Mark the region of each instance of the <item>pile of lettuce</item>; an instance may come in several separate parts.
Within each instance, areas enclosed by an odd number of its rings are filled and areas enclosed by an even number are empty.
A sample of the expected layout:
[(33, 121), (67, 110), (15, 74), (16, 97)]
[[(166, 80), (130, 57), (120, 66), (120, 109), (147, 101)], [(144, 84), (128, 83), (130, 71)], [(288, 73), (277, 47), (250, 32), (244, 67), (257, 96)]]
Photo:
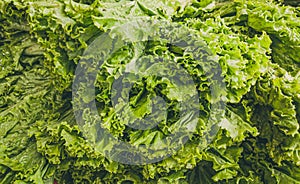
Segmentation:
[[(0, 6), (0, 183), (68, 183), (189, 183), (193, 184), (222, 183), (300, 183), (300, 9), (298, 1), (246, 0), (205, 0), (195, 1), (141, 0), (137, 1), (119, 0), (1, 0)], [(107, 34), (112, 38), (101, 44), (102, 49), (110, 50), (117, 47), (117, 40), (122, 40), (125, 44), (105, 60), (97, 74), (94, 85), (95, 95), (86, 95), (81, 99), (71, 92), (75, 88), (84, 95), (87, 88), (74, 84), (76, 69), (83, 59), (89, 57), (84, 52), (99, 36)], [(145, 155), (160, 161), (143, 164), (131, 164), (121, 163), (107, 157), (101, 150), (125, 159), (133, 159), (126, 152), (109, 140), (101, 138), (96, 126), (81, 126), (76, 116), (81, 117), (82, 121), (93, 122), (93, 117), (88, 105), (93, 101), (97, 105), (98, 115), (104, 122), (99, 125), (117, 139), (135, 146), (145, 146)], [(188, 105), (192, 91), (184, 82), (174, 86), (167, 76), (180, 76), (174, 68), (152, 67), (154, 73), (140, 77), (135, 77), (150, 67), (149, 63), (156, 63), (170, 61), (185, 70), (193, 80), (193, 88), (197, 93), (197, 112), (189, 113), (189, 117), (180, 117), (180, 103)], [(139, 32), (147, 33), (148, 28), (154, 27), (157, 21), (164, 22), (164, 27), (172, 31), (159, 38), (137, 42), (129, 41), (140, 37)], [(163, 146), (167, 148), (176, 143), (165, 139), (177, 129), (181, 129), (176, 141), (178, 149), (172, 151), (169, 157), (161, 159), (164, 150), (153, 153), (146, 150)], [(132, 128), (130, 124), (146, 117), (152, 122), (159, 121), (159, 125), (143, 130)], [(129, 35), (119, 29), (122, 25), (142, 19), (145, 25), (134, 26)], [(130, 83), (134, 84), (120, 92), (114, 89), (115, 85), (125, 85)], [(194, 127), (192, 132), (182, 126), (190, 123)], [(215, 104), (219, 104), (218, 109), (223, 112), (213, 112)], [(137, 70), (126, 70), (130, 64), (135, 66)], [(80, 81), (88, 80), (88, 75), (81, 75)], [(94, 143), (86, 136), (87, 132), (94, 137)], [(158, 70), (168, 72), (164, 76)], [(80, 104), (80, 108), (76, 109), (74, 104)], [(158, 56), (163, 61), (156, 61)], [(173, 40), (174, 45), (167, 42)], [(190, 33), (195, 37), (190, 39)]]

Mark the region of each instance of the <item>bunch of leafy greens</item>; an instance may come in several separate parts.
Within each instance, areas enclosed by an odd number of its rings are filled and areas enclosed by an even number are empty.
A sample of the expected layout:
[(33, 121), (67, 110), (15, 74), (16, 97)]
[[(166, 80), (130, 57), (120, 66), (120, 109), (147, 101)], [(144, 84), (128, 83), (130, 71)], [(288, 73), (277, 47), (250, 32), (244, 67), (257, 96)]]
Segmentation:
[[(0, 143), (0, 183), (52, 183), (56, 180), (60, 183), (235, 183), (299, 183), (300, 179), (300, 11), (297, 1), (219, 0), (184, 1), (144, 0), (136, 1), (118, 0), (46, 0), (42, 1), (30, 0), (1, 0), (0, 5)], [(196, 124), (196, 130), (188, 136), (188, 142), (178, 142), (180, 148), (169, 157), (156, 163), (140, 165), (129, 165), (116, 162), (96, 151), (94, 146), (84, 136), (75, 119), (72, 105), (72, 85), (77, 65), (86, 48), (99, 36), (114, 30), (118, 26), (137, 19), (178, 23), (183, 29), (174, 28), (170, 36), (175, 40), (188, 41), (190, 31), (197, 36), (196, 43), (185, 43), (179, 48), (174, 47), (162, 39), (136, 43), (128, 43), (105, 62), (97, 74), (95, 85), (96, 95), (95, 99), (99, 112), (99, 116), (106, 121), (101, 126), (119, 139), (135, 146), (143, 145), (147, 147), (172, 144), (164, 139), (182, 123), (178, 111), (178, 103), (184, 101), (179, 95), (191, 93), (183, 86), (177, 86), (180, 90), (170, 91), (171, 82), (163, 77), (152, 75), (141, 78), (135, 78), (135, 74), (155, 61), (155, 56), (174, 62), (185, 69), (192, 78), (199, 96), (199, 112)], [(119, 113), (114, 108), (114, 100), (123, 96), (112, 89), (115, 80), (121, 83), (134, 83), (132, 89), (126, 89), (129, 94), (129, 101), (120, 102)], [(161, 121), (159, 125), (147, 130), (138, 130), (128, 127), (130, 123), (152, 113), (152, 121)], [(208, 124), (211, 117), (211, 104), (226, 101), (223, 117), (212, 117), (217, 128)], [(130, 81), (120, 78), (126, 69), (126, 65), (137, 57), (138, 70), (128, 74)], [(205, 44), (209, 51), (208, 55), (204, 52), (199, 59), (191, 52), (190, 45)], [(216, 95), (212, 94), (210, 86), (214, 85), (216, 75), (220, 75), (225, 85), (221, 86)], [(221, 68), (220, 73), (205, 73), (207, 63), (210, 67), (218, 64)], [(102, 142), (102, 148), (110, 152), (123, 152), (115, 149), (111, 142)], [(204, 141), (205, 132), (216, 131), (210, 142)], [(81, 102), (83, 108), (94, 99), (88, 96)], [(88, 120), (94, 119), (86, 109), (81, 116)], [(165, 106), (155, 100), (157, 95), (164, 99)], [(126, 41), (128, 35), (120, 34), (116, 36)], [(111, 49), (114, 43), (105, 43), (104, 48)], [(145, 27), (136, 27), (137, 31), (146, 31)], [(150, 157), (159, 157), (162, 155), (149, 153)], [(204, 57), (215, 58), (205, 63)], [(180, 140), (186, 137), (183, 129)], [(170, 76), (177, 74), (169, 71)], [(193, 121), (194, 115), (187, 121)]]

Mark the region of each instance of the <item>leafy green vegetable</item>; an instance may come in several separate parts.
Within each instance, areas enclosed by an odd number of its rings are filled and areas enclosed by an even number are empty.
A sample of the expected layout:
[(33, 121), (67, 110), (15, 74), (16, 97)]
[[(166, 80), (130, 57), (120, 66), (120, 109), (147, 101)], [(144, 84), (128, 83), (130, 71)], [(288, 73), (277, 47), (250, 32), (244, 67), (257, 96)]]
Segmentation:
[(300, 14), (298, 1), (218, 0), (188, 1), (142, 0), (138, 1), (120, 0), (71, 0), (67, 1), (55, 0), (1, 0), (0, 8), (0, 183), (53, 183), (55, 179), (60, 183), (285, 183), (300, 183), (300, 133), (299, 129), (300, 115)]

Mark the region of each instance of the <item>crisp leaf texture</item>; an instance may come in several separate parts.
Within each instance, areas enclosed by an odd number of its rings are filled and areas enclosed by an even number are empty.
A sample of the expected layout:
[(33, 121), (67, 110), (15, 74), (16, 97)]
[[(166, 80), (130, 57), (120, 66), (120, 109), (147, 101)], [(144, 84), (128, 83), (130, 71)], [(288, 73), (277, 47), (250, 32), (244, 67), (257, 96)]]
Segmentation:
[[(239, 184), (280, 183), (298, 184), (300, 180), (300, 15), (299, 1), (294, 0), (204, 0), (176, 1), (158, 0), (67, 0), (1, 0), (0, 8), (0, 183), (57, 183), (138, 183), (163, 183), (189, 184), (226, 183)], [(117, 162), (117, 158), (139, 163), (150, 158), (158, 162), (131, 165)], [(136, 156), (119, 142), (124, 142), (132, 148), (138, 148), (144, 156)], [(97, 116), (90, 108), (92, 102), (96, 104)], [(98, 45), (93, 42), (105, 36)], [(79, 66), (87, 72), (77, 71)], [(79, 89), (73, 94), (73, 88)], [(106, 154), (113, 155), (110, 159)]]

